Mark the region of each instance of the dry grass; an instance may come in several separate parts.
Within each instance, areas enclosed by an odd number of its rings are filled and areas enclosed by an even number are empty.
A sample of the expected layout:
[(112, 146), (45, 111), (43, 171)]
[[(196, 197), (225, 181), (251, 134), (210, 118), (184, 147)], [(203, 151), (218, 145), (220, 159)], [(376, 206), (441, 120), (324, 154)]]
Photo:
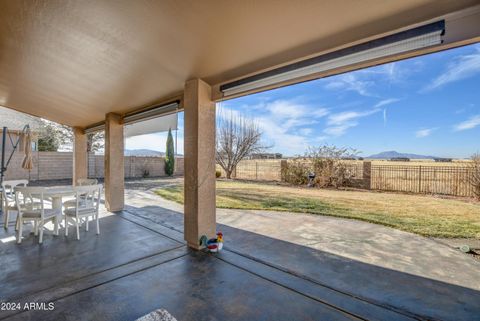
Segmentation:
[[(347, 191), (301, 188), (268, 184), (219, 180), (217, 184), (217, 208), (256, 209), (308, 213), (356, 219), (392, 227), (426, 236), (458, 238), (480, 238), (480, 203), (451, 199), (444, 199), (426, 196), (356, 191)], [(167, 199), (178, 202), (183, 204), (183, 186), (177, 185), (158, 189), (157, 194)]]

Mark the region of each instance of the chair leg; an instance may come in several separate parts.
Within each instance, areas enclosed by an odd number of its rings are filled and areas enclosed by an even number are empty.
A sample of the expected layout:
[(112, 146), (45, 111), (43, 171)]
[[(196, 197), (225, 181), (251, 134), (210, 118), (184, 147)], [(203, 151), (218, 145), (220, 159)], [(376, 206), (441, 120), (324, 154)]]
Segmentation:
[(23, 222), (22, 218), (20, 218), (18, 231), (17, 232), (17, 244), (21, 244), (22, 238), (22, 234)]
[(88, 233), (89, 229), (89, 217), (87, 217), (89, 216), (85, 217), (85, 229)]
[(65, 230), (65, 236), (68, 236), (68, 223), (67, 216), (66, 214), (64, 218)]
[(39, 229), (38, 222), (36, 219), (34, 222), (34, 235), (37, 236), (38, 236), (38, 231)]
[(8, 208), (5, 207), (4, 212), (5, 217), (4, 220), (4, 228), (7, 229), (8, 229), (9, 216), (9, 212)]
[(80, 236), (79, 225), (79, 218), (77, 217), (75, 221), (76, 223), (76, 228), (77, 240), (80, 240)]
[(16, 223), (15, 226), (15, 230), (18, 231), (20, 224), (19, 216), (20, 218), (20, 216), (18, 212), (17, 213)]
[(99, 222), (99, 218), (97, 213), (96, 218), (96, 233), (97, 235), (100, 234)]

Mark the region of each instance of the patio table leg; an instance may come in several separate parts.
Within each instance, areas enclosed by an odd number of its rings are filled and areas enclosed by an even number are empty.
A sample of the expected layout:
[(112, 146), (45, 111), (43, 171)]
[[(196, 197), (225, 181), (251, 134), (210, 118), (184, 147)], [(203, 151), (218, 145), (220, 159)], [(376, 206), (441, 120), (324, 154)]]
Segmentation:
[[(56, 215), (54, 223), (54, 235), (58, 235), (58, 226), (60, 221), (61, 223), (62, 209), (63, 208), (62, 197), (60, 196), (54, 196), (56, 197), (52, 197), (52, 208), (56, 210)], [(67, 225), (66, 223), (65, 221), (65, 225)], [(68, 233), (64, 234), (67, 235), (67, 234)]]
[(95, 218), (96, 222), (96, 233), (97, 235), (100, 234), (99, 223), (99, 218), (98, 213)]
[(42, 244), (43, 242), (43, 234), (44, 224), (43, 220), (38, 223), (37, 224), (37, 228), (38, 226), (40, 230), (39, 237), (39, 244)]

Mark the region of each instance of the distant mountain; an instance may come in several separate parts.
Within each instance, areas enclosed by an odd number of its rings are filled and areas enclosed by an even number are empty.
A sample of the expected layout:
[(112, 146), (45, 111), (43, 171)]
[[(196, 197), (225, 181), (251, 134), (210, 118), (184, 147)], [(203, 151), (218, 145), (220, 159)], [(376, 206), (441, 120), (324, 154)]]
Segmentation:
[(157, 151), (146, 149), (127, 149), (124, 151), (124, 155), (127, 156), (165, 156), (165, 154), (166, 153)]
[(440, 157), (415, 154), (407, 153), (400, 153), (396, 151), (385, 151), (380, 153), (369, 156), (365, 158), (378, 159), (384, 159), (399, 158), (422, 159), (435, 159)]

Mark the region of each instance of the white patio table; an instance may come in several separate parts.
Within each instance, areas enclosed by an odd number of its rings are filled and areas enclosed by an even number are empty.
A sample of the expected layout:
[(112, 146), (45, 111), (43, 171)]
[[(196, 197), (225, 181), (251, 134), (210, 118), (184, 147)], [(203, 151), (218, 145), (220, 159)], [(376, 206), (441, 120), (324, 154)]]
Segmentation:
[(50, 187), (45, 187), (45, 189), (44, 196), (47, 197), (51, 198), (52, 202), (52, 209), (56, 209), (57, 211), (57, 215), (61, 216), (63, 203), (62, 201), (63, 197), (68, 196), (74, 196), (75, 192), (73, 186), (52, 186)]
[(52, 199), (52, 208), (60, 210), (60, 213), (62, 213), (62, 207), (63, 205), (62, 198), (66, 196), (74, 196), (75, 192), (73, 186), (53, 186), (51, 187), (46, 187), (46, 191), (45, 195), (46, 195)]

